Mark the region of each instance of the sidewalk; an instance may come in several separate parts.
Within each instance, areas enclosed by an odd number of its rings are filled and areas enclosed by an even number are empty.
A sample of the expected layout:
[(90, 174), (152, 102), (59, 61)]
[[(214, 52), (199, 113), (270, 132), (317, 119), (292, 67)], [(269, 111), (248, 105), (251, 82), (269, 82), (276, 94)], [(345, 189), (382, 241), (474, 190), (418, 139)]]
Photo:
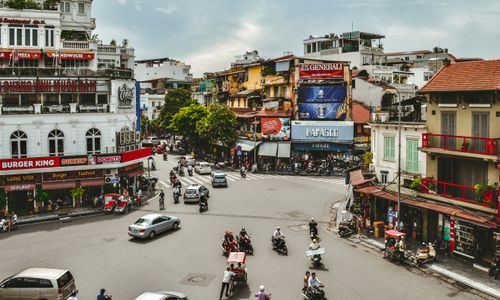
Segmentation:
[(83, 208), (76, 208), (69, 210), (62, 210), (58, 211), (56, 210), (50, 213), (36, 215), (22, 216), (18, 216), (18, 225), (23, 225), (32, 224), (50, 221), (60, 220), (62, 221), (69, 220), (72, 218), (86, 216), (94, 215), (103, 214), (102, 209), (98, 208), (90, 208), (87, 207)]

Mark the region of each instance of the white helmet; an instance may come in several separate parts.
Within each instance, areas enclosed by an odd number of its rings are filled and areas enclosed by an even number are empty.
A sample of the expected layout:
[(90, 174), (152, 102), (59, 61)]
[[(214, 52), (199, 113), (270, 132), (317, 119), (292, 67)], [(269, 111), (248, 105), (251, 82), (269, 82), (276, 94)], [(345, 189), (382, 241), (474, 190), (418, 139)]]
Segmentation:
[(261, 290), (259, 291), (264, 291), (265, 289), (264, 285), (260, 285), (259, 289)]
[(280, 229), (280, 227), (275, 227), (277, 228), (275, 229), (279, 231)]

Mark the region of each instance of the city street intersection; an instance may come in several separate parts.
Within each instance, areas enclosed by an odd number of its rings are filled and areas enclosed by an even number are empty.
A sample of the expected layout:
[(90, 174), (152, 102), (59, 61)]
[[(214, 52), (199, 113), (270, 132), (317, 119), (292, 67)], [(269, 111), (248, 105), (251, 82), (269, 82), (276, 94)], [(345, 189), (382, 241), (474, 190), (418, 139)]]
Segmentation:
[[(210, 175), (197, 175), (181, 178), (183, 188), (192, 183), (203, 184), (210, 189), (209, 210), (201, 215), (196, 205), (174, 204), (168, 174), (177, 161), (171, 155), (166, 163), (158, 154), (156, 158), (157, 170), (151, 174), (160, 178), (159, 188), (163, 188), (167, 196), (165, 214), (177, 215), (181, 220), (180, 229), (143, 241), (129, 238), (126, 227), (142, 215), (159, 211), (157, 196), (143, 207), (126, 215), (105, 215), (76, 219), (69, 223), (58, 222), (25, 226), (13, 233), (0, 235), (0, 256), (4, 258), (0, 272), (2, 279), (28, 267), (67, 268), (73, 273), (79, 293), (79, 299), (94, 299), (100, 288), (104, 287), (116, 299), (132, 299), (143, 291), (172, 290), (183, 292), (193, 300), (218, 299), (222, 276), (226, 263), (220, 247), (224, 231), (229, 229), (236, 233), (243, 227), (250, 233), (256, 254), (247, 258), (249, 288), (237, 288), (232, 299), (253, 299), (259, 285), (264, 284), (274, 299), (301, 299), (302, 277), (311, 264), (304, 254), (309, 242), (307, 223), (312, 216), (318, 221), (322, 247), (326, 249), (323, 260), (326, 270), (315, 270), (324, 285), (328, 299), (462, 299), (476, 299), (477, 297), (438, 280), (385, 261), (380, 253), (349, 243), (326, 230), (329, 224), (332, 204), (343, 200), (347, 188), (342, 177), (308, 177), (250, 174), (244, 180), (235, 172), (227, 172), (229, 187), (213, 189), (209, 184)], [(280, 256), (270, 247), (270, 237), (276, 226), (280, 226), (286, 236), (289, 256)]]

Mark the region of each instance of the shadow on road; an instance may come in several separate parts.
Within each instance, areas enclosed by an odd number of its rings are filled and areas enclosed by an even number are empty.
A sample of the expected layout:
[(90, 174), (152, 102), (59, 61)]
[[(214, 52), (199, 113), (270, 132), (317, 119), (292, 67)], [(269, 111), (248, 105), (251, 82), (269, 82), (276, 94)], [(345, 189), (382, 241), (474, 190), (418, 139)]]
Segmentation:
[(158, 239), (172, 234), (180, 230), (181, 229), (180, 227), (176, 230), (169, 230), (165, 232), (161, 233), (157, 235), (152, 239), (147, 238), (143, 239), (132, 237), (129, 240), (129, 242), (131, 242), (139, 244), (147, 244), (153, 242)]

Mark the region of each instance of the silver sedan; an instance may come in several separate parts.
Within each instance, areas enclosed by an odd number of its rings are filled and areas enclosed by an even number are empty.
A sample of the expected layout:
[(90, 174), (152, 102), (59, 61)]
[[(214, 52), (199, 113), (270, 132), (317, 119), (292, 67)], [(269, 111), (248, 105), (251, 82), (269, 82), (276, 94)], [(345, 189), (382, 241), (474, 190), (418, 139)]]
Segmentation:
[(133, 224), (128, 227), (128, 232), (129, 236), (140, 238), (148, 238), (153, 239), (156, 235), (161, 233), (170, 229), (177, 229), (180, 224), (180, 219), (176, 217), (172, 216), (157, 214), (149, 214), (140, 218)]
[(188, 297), (184, 294), (179, 292), (169, 291), (161, 291), (157, 292), (145, 292), (134, 299), (137, 300), (188, 300)]

